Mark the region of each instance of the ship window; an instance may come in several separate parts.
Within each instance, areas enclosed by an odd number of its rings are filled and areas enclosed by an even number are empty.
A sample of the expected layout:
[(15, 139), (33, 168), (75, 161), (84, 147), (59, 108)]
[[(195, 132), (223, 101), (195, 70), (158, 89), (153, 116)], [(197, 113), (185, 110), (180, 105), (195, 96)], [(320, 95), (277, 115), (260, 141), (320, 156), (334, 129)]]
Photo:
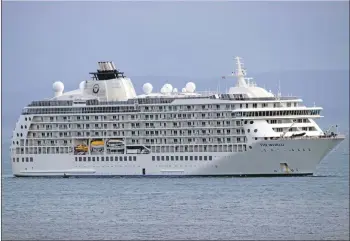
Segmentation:
[(13, 162), (15, 162), (15, 158), (13, 158)]
[(88, 157), (88, 161), (90, 162), (91, 161), (91, 157)]
[(136, 156), (133, 156), (133, 161), (136, 161)]
[(123, 161), (123, 157), (121, 155), (119, 158), (119, 161)]
[(96, 157), (96, 161), (99, 161), (99, 157)]
[(190, 161), (193, 161), (193, 156), (190, 156)]
[(155, 156), (152, 156), (152, 161), (155, 161)]
[(129, 156), (129, 161), (132, 161), (132, 156)]
[(79, 161), (81, 162), (82, 161), (82, 157), (79, 157)]
[(250, 129), (247, 129), (247, 132), (250, 133)]
[[(114, 161), (118, 161), (118, 157), (116, 155), (114, 158)], [(112, 156), (111, 158), (113, 158)]]
[(255, 129), (254, 128), (254, 132), (257, 132), (259, 130)]
[(174, 156), (171, 156), (171, 161), (174, 161)]
[(179, 160), (179, 156), (176, 156), (175, 159), (177, 162)]
[(109, 161), (109, 157), (106, 157), (106, 161)]
[(202, 156), (199, 156), (199, 161), (202, 161)]
[(124, 161), (127, 161), (127, 156), (124, 156)]
[(250, 121), (250, 124), (253, 124), (254, 122), (255, 121)]
[(247, 124), (247, 121), (244, 121), (244, 124)]
[(22, 162), (24, 162), (24, 158), (22, 158)]
[[(101, 161), (104, 161), (104, 157), (101, 157)], [(107, 160), (106, 159), (106, 161), (107, 161)]]
[(180, 156), (180, 161), (183, 161), (183, 156)]
[(206, 161), (207, 160), (207, 156), (204, 156), (204, 161)]
[(23, 125), (21, 125), (21, 129), (23, 129)]
[(166, 156), (166, 161), (169, 161), (169, 156)]
[(249, 146), (250, 149), (252, 149), (252, 146)]
[(19, 158), (17, 158), (17, 162), (19, 162)]
[(83, 157), (83, 161), (86, 162), (86, 157)]
[(161, 160), (164, 161), (164, 156), (161, 156)]
[(95, 157), (92, 157), (92, 161), (95, 162)]

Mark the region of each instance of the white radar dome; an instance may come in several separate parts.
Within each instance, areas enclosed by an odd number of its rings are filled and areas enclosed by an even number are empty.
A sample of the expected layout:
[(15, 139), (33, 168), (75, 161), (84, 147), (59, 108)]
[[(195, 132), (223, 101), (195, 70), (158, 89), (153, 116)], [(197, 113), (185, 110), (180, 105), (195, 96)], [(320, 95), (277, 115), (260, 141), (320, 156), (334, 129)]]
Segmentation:
[(165, 84), (163, 87), (163, 89), (164, 87), (167, 93), (171, 93), (173, 89), (172, 85), (170, 84)]
[(163, 86), (160, 91), (163, 95), (164, 94), (166, 93), (166, 90)]
[(145, 94), (150, 94), (152, 92), (153, 88), (153, 86), (149, 83), (145, 83), (143, 86), (143, 90)]
[(63, 92), (64, 88), (64, 84), (62, 82), (58, 81), (56, 82), (54, 82), (53, 85), (53, 91), (56, 92)]
[(82, 81), (79, 85), (79, 89), (82, 91), (85, 89), (86, 81)]
[(187, 86), (185, 87), (187, 92), (192, 93), (195, 91), (196, 87), (196, 86), (193, 82), (189, 82), (185, 85)]
[(63, 92), (64, 88), (64, 84), (62, 82), (58, 81), (56, 82), (54, 82), (52, 88), (53, 86), (54, 96), (56, 97), (61, 96)]
[(186, 88), (182, 88), (182, 92), (185, 93), (186, 92)]

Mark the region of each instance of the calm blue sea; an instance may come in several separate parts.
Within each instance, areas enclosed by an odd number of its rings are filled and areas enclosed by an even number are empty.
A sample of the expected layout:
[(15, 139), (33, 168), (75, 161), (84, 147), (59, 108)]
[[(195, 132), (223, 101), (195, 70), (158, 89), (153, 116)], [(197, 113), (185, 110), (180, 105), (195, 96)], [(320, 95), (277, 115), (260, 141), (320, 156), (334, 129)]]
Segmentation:
[(349, 240), (349, 156), (339, 151), (330, 154), (320, 165), (314, 177), (238, 178), (68, 178), (12, 178), (9, 160), (4, 152), (2, 186), (2, 239), (56, 239), (94, 240), (99, 239), (178, 239), (276, 239), (280, 240), (303, 239), (336, 239)]

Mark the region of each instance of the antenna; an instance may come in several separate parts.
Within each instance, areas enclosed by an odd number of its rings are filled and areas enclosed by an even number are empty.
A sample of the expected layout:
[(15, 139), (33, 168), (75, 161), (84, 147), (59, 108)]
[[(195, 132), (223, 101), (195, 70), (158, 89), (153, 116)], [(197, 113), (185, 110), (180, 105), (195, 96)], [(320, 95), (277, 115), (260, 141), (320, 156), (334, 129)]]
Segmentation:
[(278, 86), (277, 99), (280, 99), (281, 95), (281, 91), (280, 80), (278, 80)]

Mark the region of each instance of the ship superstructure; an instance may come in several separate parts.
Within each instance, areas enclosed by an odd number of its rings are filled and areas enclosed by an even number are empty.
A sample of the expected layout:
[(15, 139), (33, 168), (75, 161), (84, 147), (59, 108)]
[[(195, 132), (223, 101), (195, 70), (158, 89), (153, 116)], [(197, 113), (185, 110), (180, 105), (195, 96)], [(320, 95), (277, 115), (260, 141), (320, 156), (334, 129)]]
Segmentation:
[(235, 176), (258, 175), (312, 175), (317, 165), (344, 137), (335, 132), (324, 133), (314, 120), (321, 117), (321, 107), (305, 107), (301, 98), (275, 95), (261, 87), (246, 77), (246, 72), (240, 58), (236, 57), (236, 70), (230, 77), (237, 78), (236, 85), (230, 88), (228, 93), (198, 92), (194, 83), (190, 82), (179, 91), (170, 84), (165, 84), (159, 93), (153, 93), (153, 87), (149, 82), (143, 85), (143, 94), (137, 95), (131, 80), (115, 68), (113, 62), (99, 62), (99, 70), (91, 73), (92, 79), (80, 83), (79, 89), (64, 93), (64, 83), (58, 82), (53, 83), (54, 97), (49, 100), (34, 101), (24, 108), (14, 130), (11, 148), (12, 171), (15, 176), (34, 176), (139, 175), (155, 176), (162, 175), (230, 175)]

